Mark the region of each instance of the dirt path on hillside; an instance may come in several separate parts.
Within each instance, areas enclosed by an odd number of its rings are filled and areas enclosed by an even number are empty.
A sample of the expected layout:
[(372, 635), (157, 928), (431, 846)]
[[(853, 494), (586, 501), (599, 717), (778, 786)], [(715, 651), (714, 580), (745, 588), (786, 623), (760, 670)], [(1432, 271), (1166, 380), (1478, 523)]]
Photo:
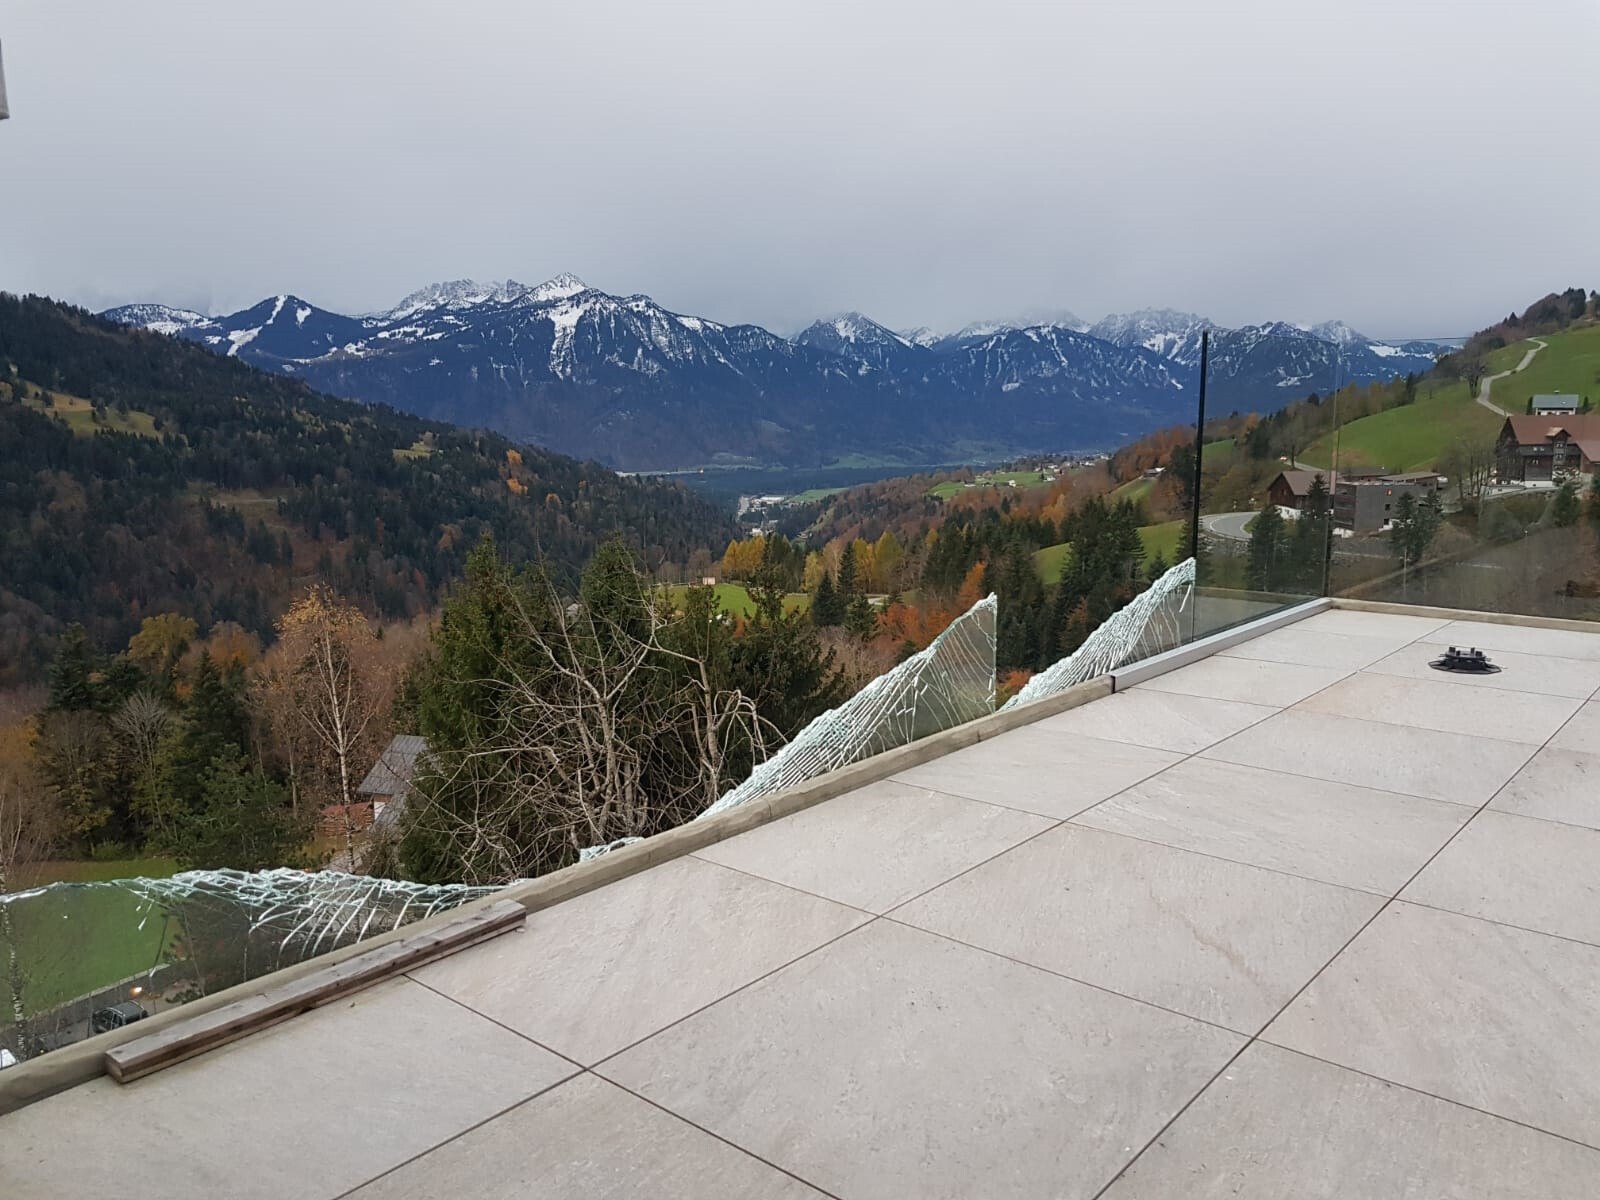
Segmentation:
[(1485, 377), (1481, 382), (1476, 401), (1479, 405), (1503, 417), (1513, 415), (1489, 400), (1493, 382), (1520, 372), (1525, 369), (1539, 352), (1547, 347), (1547, 342), (1538, 338), (1528, 339), (1534, 343), (1517, 366), (1509, 370)]

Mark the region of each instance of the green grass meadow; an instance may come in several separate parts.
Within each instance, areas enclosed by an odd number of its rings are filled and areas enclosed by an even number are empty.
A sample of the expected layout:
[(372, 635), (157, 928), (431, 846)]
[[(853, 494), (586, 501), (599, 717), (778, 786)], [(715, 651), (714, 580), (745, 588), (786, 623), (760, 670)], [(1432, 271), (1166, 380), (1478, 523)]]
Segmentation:
[(1336, 446), (1340, 465), (1347, 467), (1364, 466), (1398, 472), (1432, 469), (1454, 444), (1464, 439), (1480, 442), (1494, 439), (1505, 419), (1473, 402), (1463, 381), (1443, 386), (1412, 404), (1359, 419), (1318, 440), (1300, 454), (1300, 461), (1323, 467), (1332, 467)]
[[(713, 589), (718, 606), (724, 612), (747, 619), (755, 614), (755, 603), (748, 590), (742, 585), (734, 583), (719, 583)], [(803, 612), (809, 610), (810, 596), (805, 593), (790, 593), (785, 597), (784, 606), (786, 612)], [(680, 585), (667, 588), (670, 601), (675, 605), (681, 605), (688, 590), (687, 586)]]
[[(1186, 523), (1181, 519), (1139, 528), (1139, 532), (1145, 551), (1145, 562), (1149, 562), (1159, 555), (1170, 565), (1183, 556), (1180, 547)], [(1038, 550), (1034, 556), (1035, 566), (1042, 580), (1047, 584), (1054, 584), (1060, 580), (1070, 559), (1071, 543), (1062, 543)]]
[[(1492, 386), (1491, 399), (1512, 414), (1524, 412), (1528, 398), (1536, 394), (1565, 393), (1585, 396), (1600, 405), (1600, 325), (1546, 336), (1547, 348), (1537, 354), (1526, 370), (1495, 382)], [(1530, 343), (1520, 343), (1515, 348), (1518, 362)]]

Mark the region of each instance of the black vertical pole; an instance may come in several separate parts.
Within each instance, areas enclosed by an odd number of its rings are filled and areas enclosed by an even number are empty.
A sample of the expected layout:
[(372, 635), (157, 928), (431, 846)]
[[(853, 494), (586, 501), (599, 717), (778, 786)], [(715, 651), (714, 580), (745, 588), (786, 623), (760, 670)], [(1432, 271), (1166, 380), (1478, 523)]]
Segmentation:
[(1201, 477), (1209, 351), (1210, 330), (1205, 328), (1202, 332), (1198, 397), (1197, 430), (1194, 454), (1194, 467), (1191, 540), (1191, 557), (1198, 563), (1200, 535), (1201, 501)]

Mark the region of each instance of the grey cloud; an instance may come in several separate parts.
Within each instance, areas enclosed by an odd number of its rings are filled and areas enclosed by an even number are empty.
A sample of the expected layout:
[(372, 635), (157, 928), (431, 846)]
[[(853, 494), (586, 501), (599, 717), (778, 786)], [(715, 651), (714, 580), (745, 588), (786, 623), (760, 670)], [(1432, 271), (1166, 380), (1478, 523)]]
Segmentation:
[(1402, 0), (1032, 3), (1021, 0), (572, 0), (568, 2), (293, 0), (250, 6), (181, 0), (20, 0), (0, 14), (13, 119), (0, 126), (0, 288), (46, 292), (95, 306), (146, 298), (222, 311), (286, 289), (339, 311), (376, 310), (429, 280), (460, 277), (540, 279), (567, 269), (610, 291), (645, 291), (675, 309), (793, 329), (820, 313), (856, 307), (889, 324), (949, 326), (1030, 309), (1070, 308), (1087, 317), (1146, 304), (1191, 308), (1224, 321), (1342, 318), (1378, 336), (1471, 330), (1555, 286), (1600, 286), (1600, 242), (1586, 227), (1600, 178), (1592, 124), (1600, 89), (1589, 56), (1600, 39), (1600, 10), (1589, 0), (1531, 0), (1518, 6)]

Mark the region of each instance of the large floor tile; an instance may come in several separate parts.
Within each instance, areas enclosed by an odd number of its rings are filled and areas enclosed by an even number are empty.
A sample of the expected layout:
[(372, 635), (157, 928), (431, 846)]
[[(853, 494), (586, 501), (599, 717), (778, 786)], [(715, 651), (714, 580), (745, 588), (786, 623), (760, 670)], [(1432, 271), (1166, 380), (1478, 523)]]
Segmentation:
[(1443, 673), (1429, 665), (1446, 653), (1449, 643), (1429, 638), (1410, 644), (1367, 668), (1369, 672), (1430, 681), (1442, 680), (1470, 687), (1587, 699), (1600, 687), (1600, 661), (1549, 656), (1537, 656), (1501, 651), (1493, 651), (1488, 657), (1502, 670), (1494, 674)]
[(1583, 704), (1570, 720), (1548, 743), (1551, 748), (1594, 754), (1600, 754), (1600, 701)]
[(1475, 806), (1483, 804), (1533, 756), (1533, 745), (1290, 709), (1205, 751), (1203, 757)]
[(1081, 814), (1074, 823), (1340, 885), (1392, 895), (1473, 815), (1465, 806), (1290, 775), (1194, 757)]
[(1241, 1037), (883, 920), (843, 939), (606, 1063), (601, 1072), (701, 1126), (839, 1196), (861, 1199), (1092, 1197), (1239, 1047)]
[(1593, 633), (1468, 621), (1451, 621), (1427, 637), (1429, 641), (1482, 648), (1490, 652), (1501, 651), (1530, 655), (1600, 661), (1600, 629)]
[(587, 1074), (574, 1078), (352, 1193), (352, 1200), (439, 1200), (446, 1197), (469, 1197), (473, 1200), (527, 1200), (530, 1196), (566, 1200), (705, 1200), (712, 1197), (759, 1197), (772, 1200), (820, 1200), (821, 1193), (604, 1080)]
[(900, 782), (1058, 818), (1068, 817), (1181, 760), (1181, 754), (1122, 742), (1083, 736), (1036, 724), (1026, 726), (911, 769), (895, 777)]
[(890, 781), (880, 781), (696, 852), (699, 857), (863, 909), (881, 913), (1051, 826), (1053, 819)]
[(1090, 703), (1037, 723), (1037, 728), (1069, 734), (1103, 738), (1187, 754), (1195, 752), (1272, 715), (1275, 709), (1262, 705), (1173, 694), (1134, 688)]
[(455, 1000), (578, 1061), (589, 1065), (744, 985), (868, 919), (851, 909), (690, 856), (668, 862), (532, 915), (521, 930), (414, 971), (414, 977)]
[(1433, 680), (1412, 679), (1365, 672), (1353, 675), (1300, 703), (1299, 710), (1462, 734), (1542, 745), (1571, 717), (1583, 701), (1572, 698), (1505, 691), (1454, 683), (1436, 673)]
[(1363, 668), (1395, 652), (1412, 639), (1401, 637), (1368, 637), (1316, 631), (1302, 628), (1304, 621), (1273, 631), (1218, 652), (1225, 656), (1352, 671)]
[(167, 1199), (333, 1198), (555, 1083), (575, 1070), (570, 1064), (406, 979), (381, 985), (124, 1086), (103, 1077), (0, 1118), (0, 1194), (8, 1200), (44, 1200), (154, 1192)]
[(1448, 623), (1446, 619), (1405, 614), (1382, 613), (1348, 609), (1330, 609), (1299, 622), (1292, 627), (1310, 631), (1367, 637), (1415, 639), (1431, 635)]
[(1538, 753), (1497, 795), (1491, 804), (1491, 809), (1600, 829), (1600, 755), (1571, 750), (1546, 748)]
[(1491, 811), (1480, 813), (1404, 891), (1402, 899), (1600, 945), (1600, 831)]
[(895, 919), (1246, 1033), (1258, 1030), (1375, 912), (1383, 900), (1371, 895), (1068, 824), (1051, 831), (895, 911)]
[(1106, 1194), (1106, 1200), (1441, 1200), (1588, 1200), (1600, 1194), (1600, 1152), (1447, 1102), (1258, 1042), (1247, 1049)]
[(1336, 668), (1312, 667), (1214, 654), (1200, 661), (1153, 678), (1136, 686), (1145, 689), (1283, 707), (1291, 706), (1341, 679), (1347, 672)]
[(1600, 1144), (1600, 948), (1395, 901), (1262, 1035), (1268, 1041), (1593, 1145)]

